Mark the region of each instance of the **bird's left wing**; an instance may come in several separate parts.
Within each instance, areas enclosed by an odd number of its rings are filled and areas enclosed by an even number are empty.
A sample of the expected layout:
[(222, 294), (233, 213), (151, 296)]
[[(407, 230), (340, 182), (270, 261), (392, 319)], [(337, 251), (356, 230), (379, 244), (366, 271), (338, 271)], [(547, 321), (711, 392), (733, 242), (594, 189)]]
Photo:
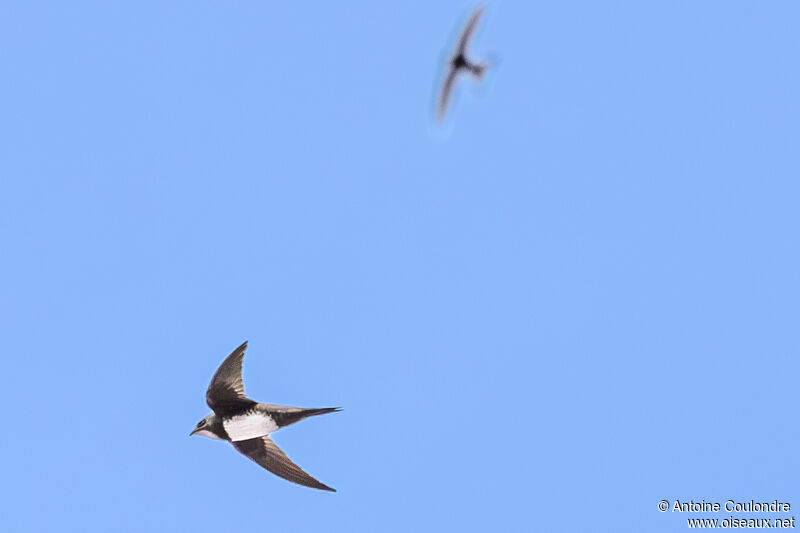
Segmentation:
[(464, 29), (460, 38), (457, 50), (457, 54), (466, 54), (466, 49), (468, 45), (477, 24), (485, 11), (485, 6), (478, 6), (473, 12), (467, 24)]
[(206, 393), (207, 404), (217, 415), (222, 416), (256, 404), (255, 402), (246, 397), (242, 380), (242, 363), (247, 344), (247, 340), (226, 358), (220, 366), (213, 377)]
[(289, 481), (305, 486), (317, 489), (336, 492), (333, 488), (326, 486), (308, 474), (290, 460), (283, 451), (279, 449), (267, 435), (260, 437), (239, 441), (230, 442), (238, 451), (272, 473)]

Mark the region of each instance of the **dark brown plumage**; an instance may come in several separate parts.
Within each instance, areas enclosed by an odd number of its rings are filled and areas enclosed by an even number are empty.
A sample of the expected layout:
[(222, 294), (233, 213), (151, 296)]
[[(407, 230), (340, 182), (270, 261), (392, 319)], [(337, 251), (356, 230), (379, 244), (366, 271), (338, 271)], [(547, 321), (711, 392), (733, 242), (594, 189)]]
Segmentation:
[(290, 460), (269, 437), (270, 433), (308, 417), (339, 411), (337, 407), (321, 408), (304, 408), (258, 403), (246, 397), (242, 377), (242, 364), (247, 341), (231, 352), (215, 373), (207, 390), (206, 399), (213, 412), (198, 423), (191, 435), (198, 434), (211, 438), (227, 440), (240, 452), (267, 470), (285, 479), (308, 487), (335, 492), (332, 488), (315, 479)]
[(244, 387), (242, 379), (242, 364), (245, 351), (247, 347), (247, 341), (245, 341), (226, 358), (213, 376), (206, 393), (206, 400), (209, 407), (219, 416), (224, 416), (229, 413), (249, 408), (256, 403), (245, 396)]
[(327, 491), (336, 492), (334, 489), (320, 482), (304, 471), (289, 459), (283, 451), (279, 449), (267, 435), (256, 438), (231, 443), (237, 450), (261, 466), (274, 474), (287, 480), (304, 486)]

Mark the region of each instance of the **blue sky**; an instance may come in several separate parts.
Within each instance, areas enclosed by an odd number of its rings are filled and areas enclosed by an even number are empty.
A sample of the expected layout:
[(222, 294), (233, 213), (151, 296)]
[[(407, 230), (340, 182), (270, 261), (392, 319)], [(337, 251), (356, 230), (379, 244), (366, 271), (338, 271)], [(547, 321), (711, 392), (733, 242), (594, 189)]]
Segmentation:
[[(285, 2), (25, 2), (0, 5), (0, 139), (1, 349), (5, 363), (1, 507), (9, 531), (680, 531), (688, 515), (657, 512), (658, 500), (783, 500), (800, 507), (797, 413), (800, 190), (800, 77), (798, 66), (800, 6), (792, 1), (492, 2), (471, 50), (501, 60), (484, 85), (462, 82), (447, 125), (435, 128), (431, 111), (441, 62), (473, 4), (458, 1), (297, 3)], [(251, 342), (243, 368), (247, 392), (258, 401), (312, 407), (341, 405), (344, 412), (308, 420), (275, 434), (275, 440), (302, 468), (340, 492), (329, 494), (292, 485), (256, 467), (225, 443), (187, 435), (205, 413), (204, 392), (218, 363), (245, 339)]]

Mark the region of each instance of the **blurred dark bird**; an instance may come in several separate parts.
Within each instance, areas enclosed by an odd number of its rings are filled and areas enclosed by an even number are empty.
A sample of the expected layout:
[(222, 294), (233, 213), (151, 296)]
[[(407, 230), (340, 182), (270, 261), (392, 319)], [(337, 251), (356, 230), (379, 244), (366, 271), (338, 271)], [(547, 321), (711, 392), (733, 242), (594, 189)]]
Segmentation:
[(270, 433), (308, 417), (339, 411), (341, 408), (325, 408), (309, 409), (258, 403), (245, 396), (241, 373), (243, 357), (247, 346), (246, 341), (224, 360), (213, 377), (206, 394), (207, 403), (213, 412), (200, 421), (190, 435), (198, 434), (209, 438), (228, 440), (235, 449), (275, 475), (304, 486), (335, 492), (333, 488), (329, 487), (312, 477), (291, 461), (275, 444), (269, 437)]
[(485, 62), (477, 63), (471, 62), (466, 56), (467, 48), (476, 27), (485, 10), (485, 6), (478, 6), (474, 10), (460, 37), (456, 50), (449, 63), (449, 69), (441, 90), (440, 96), (438, 102), (437, 117), (440, 122), (443, 119), (446, 113), (455, 80), (462, 71), (466, 71), (472, 74), (476, 78), (480, 79), (489, 65)]

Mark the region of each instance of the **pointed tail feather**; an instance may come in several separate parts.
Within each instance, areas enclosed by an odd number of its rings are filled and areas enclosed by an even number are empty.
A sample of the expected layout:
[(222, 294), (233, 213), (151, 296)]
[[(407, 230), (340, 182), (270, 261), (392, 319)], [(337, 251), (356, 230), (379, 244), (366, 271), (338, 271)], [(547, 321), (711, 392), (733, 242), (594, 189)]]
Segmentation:
[(483, 79), (482, 78), (485, 72), (489, 67), (489, 63), (483, 61), (482, 63), (470, 65), (469, 69), (472, 74), (479, 79)]
[(269, 409), (269, 413), (279, 427), (290, 425), (308, 417), (341, 411), (341, 407), (315, 408), (302, 408), (277, 406), (265, 404), (260, 404)]

